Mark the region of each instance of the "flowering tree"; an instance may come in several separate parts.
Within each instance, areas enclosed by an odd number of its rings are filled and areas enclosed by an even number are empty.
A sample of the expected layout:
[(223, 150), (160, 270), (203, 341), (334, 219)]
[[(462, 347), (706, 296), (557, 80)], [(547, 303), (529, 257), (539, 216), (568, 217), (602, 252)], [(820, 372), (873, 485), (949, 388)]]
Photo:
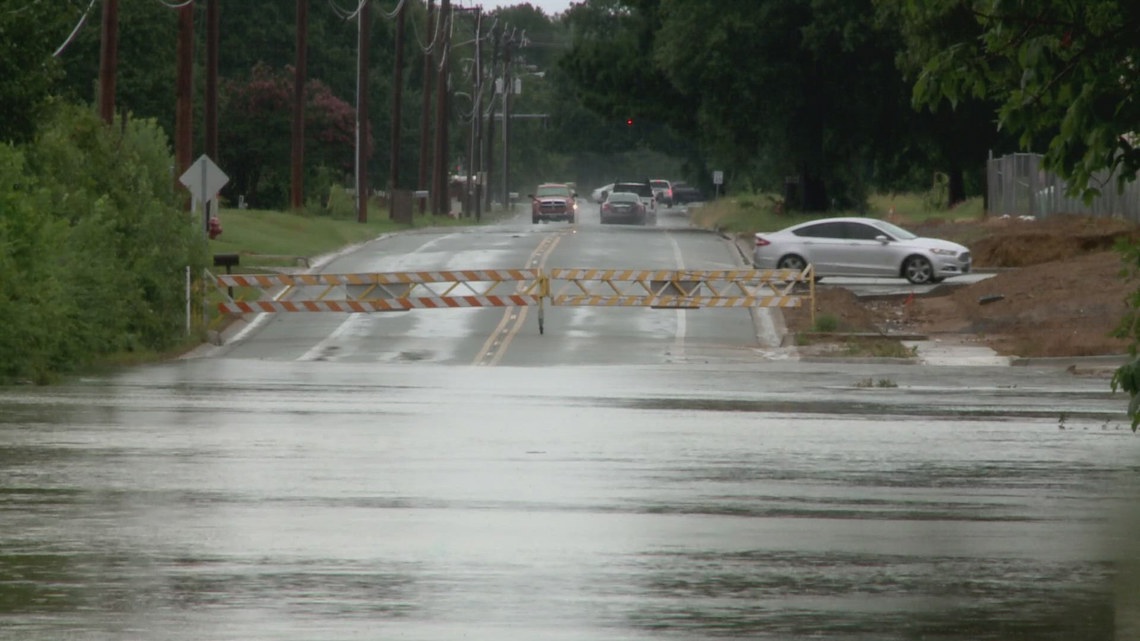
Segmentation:
[[(219, 124), (221, 164), (231, 178), (230, 191), (262, 207), (283, 207), (287, 201), (290, 174), (292, 105), (294, 85), (292, 67), (276, 69), (259, 63), (251, 69), (250, 78), (222, 83)], [(355, 135), (355, 112), (352, 106), (334, 95), (330, 88), (319, 80), (308, 80), (305, 89), (305, 153), (306, 175), (314, 176), (322, 172), (350, 173), (354, 163)], [(371, 148), (371, 139), (365, 142)]]

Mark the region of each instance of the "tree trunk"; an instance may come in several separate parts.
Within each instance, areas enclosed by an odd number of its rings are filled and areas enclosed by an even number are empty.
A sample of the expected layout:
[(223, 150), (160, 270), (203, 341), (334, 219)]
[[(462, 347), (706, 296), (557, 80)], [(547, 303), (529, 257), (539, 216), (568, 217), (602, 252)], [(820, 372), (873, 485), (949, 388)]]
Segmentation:
[(950, 208), (966, 200), (964, 177), (964, 172), (959, 166), (948, 170), (948, 198), (947, 203)]
[(802, 209), (808, 212), (820, 212), (827, 211), (830, 207), (826, 184), (823, 178), (817, 174), (810, 171), (804, 171), (801, 175), (800, 182)]

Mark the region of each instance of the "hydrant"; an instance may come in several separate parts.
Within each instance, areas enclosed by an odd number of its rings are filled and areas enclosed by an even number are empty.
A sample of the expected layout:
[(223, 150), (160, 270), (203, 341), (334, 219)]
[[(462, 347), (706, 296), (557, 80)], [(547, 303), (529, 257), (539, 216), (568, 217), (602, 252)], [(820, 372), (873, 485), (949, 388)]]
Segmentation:
[(214, 216), (209, 218), (207, 232), (210, 239), (212, 240), (218, 237), (222, 232), (222, 226), (218, 217)]

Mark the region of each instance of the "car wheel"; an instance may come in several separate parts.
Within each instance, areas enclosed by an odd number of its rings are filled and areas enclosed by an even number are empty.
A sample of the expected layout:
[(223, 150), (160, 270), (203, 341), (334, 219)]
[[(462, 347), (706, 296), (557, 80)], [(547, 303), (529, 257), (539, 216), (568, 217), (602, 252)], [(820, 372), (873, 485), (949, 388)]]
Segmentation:
[(802, 272), (807, 266), (807, 262), (800, 256), (792, 254), (781, 258), (777, 264), (777, 269), (789, 269)]
[(538, 224), (539, 222), (539, 218), (537, 217), (532, 217), (532, 224)]
[(903, 263), (903, 275), (911, 284), (931, 284), (936, 282), (933, 267), (930, 261), (924, 257), (920, 256), (911, 256)]

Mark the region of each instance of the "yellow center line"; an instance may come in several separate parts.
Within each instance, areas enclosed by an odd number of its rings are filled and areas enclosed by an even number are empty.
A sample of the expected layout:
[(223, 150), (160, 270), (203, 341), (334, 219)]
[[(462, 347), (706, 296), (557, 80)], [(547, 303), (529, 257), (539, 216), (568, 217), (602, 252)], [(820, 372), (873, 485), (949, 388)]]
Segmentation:
[[(500, 362), (514, 337), (523, 326), (528, 315), (529, 307), (515, 308), (506, 309), (503, 317), (492, 334), (482, 346), (473, 363), (477, 366), (494, 366)], [(546, 263), (563, 236), (574, 230), (565, 230), (553, 235), (545, 237), (528, 259), (528, 269), (544, 269)], [(520, 283), (516, 288), (520, 291), (525, 289), (525, 283)]]

